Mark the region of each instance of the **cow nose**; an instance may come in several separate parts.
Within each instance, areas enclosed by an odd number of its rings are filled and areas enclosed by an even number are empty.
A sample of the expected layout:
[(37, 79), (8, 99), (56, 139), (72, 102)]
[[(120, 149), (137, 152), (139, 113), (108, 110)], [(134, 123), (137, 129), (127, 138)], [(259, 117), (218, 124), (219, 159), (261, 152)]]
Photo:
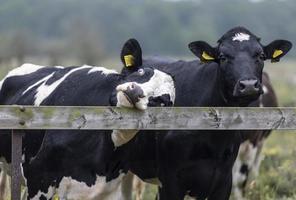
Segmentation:
[(127, 88), (124, 92), (127, 96), (131, 102), (132, 103), (134, 104), (138, 102), (140, 98), (143, 98), (144, 96), (144, 92), (141, 87), (136, 84), (137, 83), (132, 83), (131, 85), (127, 87)]
[(242, 80), (238, 81), (238, 82), (235, 88), (234, 95), (235, 96), (242, 96), (255, 95), (260, 93), (260, 90), (261, 86), (258, 80), (254, 79), (245, 79), (247, 80)]

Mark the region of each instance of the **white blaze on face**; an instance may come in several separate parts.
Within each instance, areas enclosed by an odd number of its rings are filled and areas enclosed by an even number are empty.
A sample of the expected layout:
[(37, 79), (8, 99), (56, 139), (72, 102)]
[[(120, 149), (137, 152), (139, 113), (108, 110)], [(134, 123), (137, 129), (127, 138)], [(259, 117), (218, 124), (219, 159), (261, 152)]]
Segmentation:
[(64, 177), (60, 183), (58, 190), (57, 188), (57, 193), (60, 198), (60, 199), (75, 200), (79, 199), (92, 200), (96, 200), (100, 199), (105, 200), (113, 200), (117, 199), (120, 200), (124, 200), (122, 190), (121, 184), (124, 174), (120, 174), (119, 177), (108, 182), (106, 182), (106, 178), (102, 176), (97, 176), (95, 184), (91, 186), (86, 185), (86, 183), (75, 180), (70, 177)]
[(232, 40), (234, 41), (238, 41), (240, 42), (244, 41), (248, 41), (250, 39), (250, 35), (245, 33), (237, 33), (233, 36)]
[(154, 73), (150, 80), (144, 83), (142, 83), (128, 82), (120, 85), (116, 88), (118, 92), (117, 94), (117, 98), (118, 102), (116, 106), (133, 107), (131, 104), (124, 95), (122, 91), (124, 91), (133, 84), (135, 84), (140, 87), (143, 91), (144, 93), (144, 97), (140, 98), (138, 102), (136, 103), (135, 107), (141, 110), (143, 110), (147, 109), (150, 97), (156, 97), (161, 96), (167, 93), (170, 97), (171, 102), (174, 103), (175, 99), (175, 89), (174, 82), (171, 76), (165, 73), (158, 70), (154, 70)]

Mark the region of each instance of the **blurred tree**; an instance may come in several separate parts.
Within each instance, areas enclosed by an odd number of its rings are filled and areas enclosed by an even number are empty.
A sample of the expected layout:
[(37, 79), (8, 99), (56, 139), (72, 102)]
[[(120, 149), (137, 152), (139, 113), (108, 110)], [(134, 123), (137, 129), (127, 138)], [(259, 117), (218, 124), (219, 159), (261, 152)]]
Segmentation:
[[(148, 0), (123, 0), (119, 1), (107, 0), (90, 0), (86, 1), (74, 0), (45, 0), (41, 1), (31, 0), (0, 0), (0, 35), (10, 32), (16, 32), (25, 29), (30, 31), (30, 37), (38, 38), (48, 44), (52, 41), (61, 41), (65, 44), (70, 40), (71, 49), (65, 47), (66, 55), (75, 55), (82, 62), (95, 63), (102, 58), (102, 51), (118, 56), (121, 46), (126, 39), (133, 37), (139, 39), (146, 54), (172, 54), (191, 55), (186, 46), (191, 40), (206, 40), (214, 45), (217, 40), (224, 32), (233, 27), (239, 25), (245, 26), (263, 39), (264, 45), (274, 39), (284, 38), (296, 43), (296, 21), (292, 19), (296, 18), (296, 0), (245, 1), (233, 0), (202, 0), (182, 1)], [(25, 36), (18, 35), (15, 41), (20, 46), (26, 46), (20, 38)], [(20, 49), (18, 53), (19, 60), (25, 50)], [(37, 44), (39, 51), (47, 47)], [(288, 55), (295, 55), (295, 50)], [(69, 53), (75, 49), (76, 53)], [(102, 41), (104, 41), (104, 46), (102, 49)], [(0, 49), (5, 47), (0, 44)], [(50, 54), (56, 54), (55, 50)]]

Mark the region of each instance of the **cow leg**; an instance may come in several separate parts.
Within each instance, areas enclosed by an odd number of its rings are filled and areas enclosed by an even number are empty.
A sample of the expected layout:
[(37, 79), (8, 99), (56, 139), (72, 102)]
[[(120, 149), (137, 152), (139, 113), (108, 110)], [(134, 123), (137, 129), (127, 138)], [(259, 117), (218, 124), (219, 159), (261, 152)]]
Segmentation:
[(0, 177), (0, 199), (6, 199), (3, 197), (7, 197), (8, 194), (10, 194), (10, 164), (7, 163), (5, 158), (0, 158), (0, 172), (1, 170)]
[(1, 170), (0, 175), (0, 199), (5, 199), (6, 183), (7, 177), (5, 173), (5, 171)]
[(252, 171), (252, 175), (254, 175), (254, 177), (257, 177), (259, 173), (259, 170), (261, 162), (263, 159), (261, 152), (263, 147), (263, 144), (265, 139), (263, 139), (259, 142), (258, 142), (257, 146), (257, 150), (253, 166), (251, 169)]
[[(46, 159), (41, 156), (39, 157), (35, 157), (30, 163), (26, 162), (23, 164), (24, 174), (27, 180), (28, 196), (28, 200), (42, 199), (46, 200), (50, 199), (54, 196), (56, 189), (56, 183), (53, 181), (57, 179), (56, 178), (51, 172), (50, 173), (47, 166), (48, 162), (48, 160), (46, 163)], [(40, 155), (42, 155), (42, 152), (40, 152)]]
[(124, 200), (130, 200), (132, 199), (133, 187), (133, 181), (135, 177), (135, 175), (134, 175), (130, 172), (129, 172), (123, 177), (121, 185), (122, 195)]

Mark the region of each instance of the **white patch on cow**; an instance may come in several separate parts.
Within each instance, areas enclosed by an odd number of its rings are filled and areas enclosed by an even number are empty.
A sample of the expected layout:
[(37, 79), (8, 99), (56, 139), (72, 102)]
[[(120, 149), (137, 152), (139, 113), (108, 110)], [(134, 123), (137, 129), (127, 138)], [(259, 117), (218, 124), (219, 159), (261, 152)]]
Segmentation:
[(262, 88), (263, 89), (264, 95), (268, 94), (269, 90), (268, 89), (264, 84)]
[(197, 198), (195, 197), (193, 197), (189, 195), (190, 191), (187, 191), (187, 194), (186, 194), (184, 199), (189, 200), (197, 200)]
[(55, 68), (60, 69), (64, 69), (66, 67), (62, 66), (55, 66)]
[(138, 130), (113, 130), (112, 134), (111, 135), (112, 140), (115, 147), (118, 147), (128, 142), (137, 134)]
[(244, 41), (248, 41), (250, 39), (250, 35), (245, 33), (237, 33), (233, 36), (232, 40), (234, 41), (238, 41), (240, 42)]
[[(262, 94), (261, 96), (260, 94), (259, 101), (259, 107), (264, 107), (263, 100)], [(264, 95), (264, 94), (263, 93), (263, 95)]]
[(175, 89), (174, 82), (171, 76), (165, 73), (158, 70), (154, 70), (154, 74), (150, 79), (150, 80), (146, 82), (141, 84), (133, 82), (128, 82), (117, 86), (116, 91), (117, 89), (117, 106), (119, 107), (123, 106), (124, 107), (133, 107), (129, 101), (126, 98), (123, 92), (121, 91), (126, 91), (128, 87), (129, 87), (133, 84), (137, 85), (142, 89), (144, 93), (144, 97), (140, 98), (138, 102), (136, 103), (135, 107), (141, 110), (143, 110), (147, 109), (149, 96), (150, 97), (156, 97), (161, 96), (165, 94), (167, 94), (170, 96), (170, 100), (174, 103), (175, 99)]
[(54, 72), (49, 75), (43, 78), (27, 88), (22, 94), (23, 95), (36, 86), (40, 84), (45, 82), (53, 76), (55, 72)]
[(96, 200), (100, 199), (105, 200), (113, 200), (117, 199), (120, 200), (124, 200), (122, 192), (122, 189), (121, 184), (124, 174), (120, 174), (119, 177), (108, 182), (106, 182), (106, 178), (98, 175), (95, 184), (89, 187), (86, 183), (75, 180), (70, 177), (64, 177), (61, 181), (57, 190), (57, 193), (60, 199), (75, 200), (79, 199), (92, 200)]
[[(128, 174), (132, 174), (133, 181), (132, 184), (132, 191), (130, 191), (131, 194), (133, 190), (133, 192), (135, 197), (135, 200), (141, 200), (145, 197), (144, 196), (146, 185), (146, 183), (140, 179), (140, 178), (135, 175), (131, 173)], [(123, 184), (125, 184), (124, 182)]]
[(256, 158), (258, 150), (258, 148), (252, 144), (249, 140), (248, 140), (243, 143), (240, 146), (238, 155), (233, 167), (233, 191), (235, 199), (243, 199), (243, 194), (242, 187), (243, 183), (247, 180), (248, 177), (244, 174), (240, 172), (241, 167), (245, 164), (248, 168), (249, 172), (249, 176), (250, 176), (252, 168), (255, 163)]
[(160, 180), (158, 179), (160, 178), (155, 177), (157, 178), (144, 179), (144, 182), (150, 183), (151, 184), (156, 185), (160, 187), (162, 187), (162, 184)]
[(48, 200), (52, 198), (55, 193), (55, 188), (51, 186), (50, 186), (45, 194), (45, 192), (41, 192), (40, 189), (37, 194), (32, 198), (30, 199), (33, 200), (40, 200), (42, 196), (43, 197), (44, 197)]
[(48, 85), (47, 86), (46, 81), (37, 88), (37, 92), (35, 96), (35, 100), (34, 105), (39, 106), (54, 90), (69, 76), (73, 73), (80, 70), (89, 68), (89, 66), (84, 66), (80, 67), (74, 68), (67, 73), (61, 78), (52, 83), (51, 85)]
[[(89, 74), (96, 72), (100, 72), (105, 75), (108, 76), (106, 75), (113, 74), (117, 74), (119, 73), (115, 70), (108, 69), (104, 67), (90, 66), (88, 66), (92, 68), (88, 71), (88, 75)], [(86, 64), (85, 66), (87, 66)]]
[(15, 76), (21, 76), (29, 74), (34, 72), (40, 69), (46, 67), (44, 66), (36, 65), (28, 63), (22, 65), (21, 66), (10, 71), (0, 82), (0, 90), (1, 90), (3, 83), (7, 78)]

